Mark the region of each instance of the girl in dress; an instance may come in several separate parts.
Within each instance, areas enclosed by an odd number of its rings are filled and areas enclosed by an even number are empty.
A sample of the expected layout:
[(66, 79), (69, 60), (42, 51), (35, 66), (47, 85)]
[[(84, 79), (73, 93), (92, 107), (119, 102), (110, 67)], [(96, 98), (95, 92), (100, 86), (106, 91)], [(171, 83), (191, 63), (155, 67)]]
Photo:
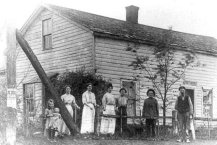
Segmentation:
[(51, 122), (51, 117), (53, 116), (54, 110), (54, 100), (53, 99), (49, 99), (47, 105), (48, 106), (45, 110), (46, 123), (45, 124), (45, 136), (47, 136), (48, 140), (52, 140), (52, 135), (53, 131), (50, 126)]
[(95, 98), (95, 94), (91, 92), (92, 88), (92, 84), (90, 83), (88, 83), (87, 86), (87, 91), (83, 93), (82, 98), (82, 102), (84, 106), (83, 107), (82, 117), (81, 128), (81, 134), (90, 133), (94, 133), (94, 127), (95, 111), (96, 102)]
[[(68, 86), (66, 86), (66, 92), (65, 94), (61, 96), (61, 98), (67, 109), (72, 117), (73, 119), (73, 110), (72, 105), (73, 105), (78, 109), (80, 109), (80, 107), (76, 104), (75, 97), (69, 93), (71, 93), (71, 88)], [(66, 134), (67, 135), (71, 135), (71, 134), (68, 128), (63, 120), (62, 119), (62, 124), (61, 133), (62, 135)]]

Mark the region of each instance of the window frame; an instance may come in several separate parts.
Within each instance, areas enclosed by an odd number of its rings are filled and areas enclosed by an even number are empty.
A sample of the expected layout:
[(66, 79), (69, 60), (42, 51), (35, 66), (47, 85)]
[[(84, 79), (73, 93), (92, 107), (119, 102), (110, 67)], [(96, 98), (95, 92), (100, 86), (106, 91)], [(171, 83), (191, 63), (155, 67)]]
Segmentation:
[[(214, 91), (213, 93), (213, 88), (208, 88), (202, 87), (202, 116), (206, 118), (209, 117), (209, 118), (213, 118), (213, 104), (214, 106), (213, 101), (213, 97), (214, 93), (213, 95)], [(204, 93), (205, 95), (204, 90), (207, 90), (205, 91), (209, 90), (211, 93), (210, 100), (211, 98), (210, 103), (205, 103), (204, 100)], [(206, 106), (210, 106), (210, 108), (208, 112), (206, 112), (205, 108)], [(210, 116), (207, 116), (208, 115)]]
[[(28, 117), (34, 116), (36, 110), (35, 105), (35, 84), (33, 83), (26, 83), (28, 84), (23, 84), (23, 95), (24, 103), (23, 103), (25, 111), (25, 116)], [(31, 90), (32, 94), (32, 97), (26, 97), (27, 96), (26, 93), (27, 87), (29, 85), (31, 85), (32, 92)], [(31, 105), (33, 105), (33, 107), (28, 107), (27, 102), (28, 104), (27, 99), (28, 98), (30, 101), (31, 99)], [(33, 110), (30, 110), (30, 108), (33, 108)]]
[[(52, 45), (53, 47), (53, 36), (52, 38), (53, 34), (53, 21), (51, 17), (47, 17), (47, 18), (42, 19), (41, 24), (42, 22), (41, 26), (42, 24), (41, 29), (42, 27), (41, 31), (42, 29), (42, 46), (43, 50), (49, 50), (53, 48)], [(45, 31), (49, 31), (51, 32), (47, 32), (45, 35), (44, 32), (45, 28), (44, 23), (47, 21), (50, 20), (50, 22), (47, 22), (51, 24), (47, 24), (49, 26), (50, 25), (50, 31), (49, 29)], [(49, 44), (45, 42), (47, 42), (45, 38), (48, 36), (49, 38), (50, 36), (49, 40), (50, 38), (50, 43), (49, 47), (46, 47), (46, 44)]]

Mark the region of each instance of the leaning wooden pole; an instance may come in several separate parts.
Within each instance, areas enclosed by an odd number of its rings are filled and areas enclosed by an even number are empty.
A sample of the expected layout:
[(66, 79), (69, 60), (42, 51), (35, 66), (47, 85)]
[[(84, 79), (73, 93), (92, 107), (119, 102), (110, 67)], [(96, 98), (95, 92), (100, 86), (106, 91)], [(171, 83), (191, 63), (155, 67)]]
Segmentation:
[(36, 71), (39, 77), (44, 85), (50, 92), (52, 96), (55, 101), (56, 105), (57, 104), (61, 111), (61, 115), (64, 121), (71, 132), (72, 134), (76, 132), (79, 132), (79, 130), (77, 126), (74, 122), (73, 119), (69, 113), (61, 99), (51, 83), (42, 67), (37, 58), (30, 47), (28, 43), (23, 37), (19, 30), (16, 30), (16, 38), (19, 44), (23, 50), (30, 61), (32, 65)]

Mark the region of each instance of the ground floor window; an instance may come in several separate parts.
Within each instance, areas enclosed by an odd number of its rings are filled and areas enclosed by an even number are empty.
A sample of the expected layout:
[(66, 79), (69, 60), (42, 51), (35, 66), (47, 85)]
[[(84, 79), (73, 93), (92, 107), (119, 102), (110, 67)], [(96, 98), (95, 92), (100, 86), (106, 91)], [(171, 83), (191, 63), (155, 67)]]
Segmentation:
[(34, 98), (35, 94), (34, 93), (34, 84), (24, 84), (24, 108), (25, 114), (30, 116), (34, 115), (35, 111), (35, 107)]
[(213, 89), (206, 89), (202, 88), (203, 92), (203, 101), (202, 99), (203, 103), (203, 116), (205, 117), (212, 118), (213, 102)]

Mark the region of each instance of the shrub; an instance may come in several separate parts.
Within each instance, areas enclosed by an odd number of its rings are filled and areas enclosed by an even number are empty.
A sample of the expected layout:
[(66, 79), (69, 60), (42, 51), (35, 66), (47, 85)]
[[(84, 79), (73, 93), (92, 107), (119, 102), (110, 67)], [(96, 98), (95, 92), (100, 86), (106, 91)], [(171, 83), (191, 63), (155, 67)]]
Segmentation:
[[(88, 72), (84, 70), (86, 69), (81, 69), (74, 72), (66, 72), (62, 74), (56, 74), (50, 78), (51, 81), (54, 86), (55, 90), (56, 89), (60, 96), (65, 93), (65, 86), (68, 85), (71, 87), (71, 93), (75, 98), (77, 103), (81, 108), (81, 110), (77, 112), (77, 119), (76, 121), (79, 126), (80, 126), (81, 120), (81, 114), (83, 105), (82, 102), (82, 95), (87, 89), (87, 83), (92, 83), (93, 85), (93, 87), (92, 92), (95, 94), (96, 98), (96, 103), (101, 106), (101, 102), (102, 98), (106, 91), (106, 86), (109, 82), (104, 79), (101, 75), (96, 75), (91, 72)], [(50, 97), (49, 92), (46, 91), (46, 99), (47, 101)]]

